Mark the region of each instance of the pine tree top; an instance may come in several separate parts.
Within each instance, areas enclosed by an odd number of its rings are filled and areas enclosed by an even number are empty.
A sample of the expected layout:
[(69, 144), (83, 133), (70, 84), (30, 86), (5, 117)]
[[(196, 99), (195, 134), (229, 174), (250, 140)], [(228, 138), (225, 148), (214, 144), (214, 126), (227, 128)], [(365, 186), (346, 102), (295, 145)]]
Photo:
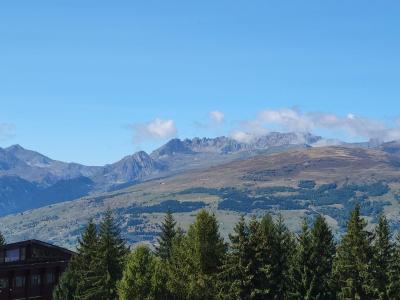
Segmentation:
[(158, 241), (158, 245), (156, 247), (156, 254), (163, 259), (167, 259), (170, 258), (171, 254), (173, 241), (175, 238), (177, 234), (176, 226), (176, 222), (171, 211), (168, 211), (166, 214), (161, 226), (161, 232), (157, 240)]

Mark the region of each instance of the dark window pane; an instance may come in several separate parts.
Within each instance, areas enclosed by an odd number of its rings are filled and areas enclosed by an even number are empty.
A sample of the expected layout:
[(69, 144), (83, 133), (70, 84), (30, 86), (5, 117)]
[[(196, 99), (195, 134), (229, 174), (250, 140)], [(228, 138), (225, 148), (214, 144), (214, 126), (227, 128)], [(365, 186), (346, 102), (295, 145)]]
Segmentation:
[(21, 260), (25, 260), (26, 258), (26, 248), (24, 247), (23, 246), (20, 250), (20, 258)]
[(10, 262), (19, 261), (20, 256), (20, 252), (19, 248), (15, 249), (6, 250), (5, 261), (6, 262)]
[(0, 289), (8, 288), (8, 278), (0, 278)]
[(55, 281), (55, 276), (53, 272), (50, 272), (46, 274), (46, 283), (50, 285), (54, 283)]
[(15, 279), (15, 287), (17, 288), (21, 288), (25, 286), (25, 276), (16, 276)]
[(35, 274), (31, 275), (31, 284), (33, 287), (38, 286), (39, 286), (41, 281), (40, 279), (41, 279), (39, 274)]

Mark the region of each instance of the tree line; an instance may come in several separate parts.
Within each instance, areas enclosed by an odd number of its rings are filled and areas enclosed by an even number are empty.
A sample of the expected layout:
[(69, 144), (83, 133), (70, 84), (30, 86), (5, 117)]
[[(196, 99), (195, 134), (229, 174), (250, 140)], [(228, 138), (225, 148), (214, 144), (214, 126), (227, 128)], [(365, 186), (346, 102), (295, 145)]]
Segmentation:
[(282, 217), (274, 218), (268, 213), (260, 221), (254, 218), (247, 221), (241, 216), (227, 242), (221, 237), (216, 216), (202, 209), (186, 232), (177, 226), (172, 214), (168, 211), (162, 224), (158, 242), (154, 249), (141, 245), (130, 251), (121, 237), (119, 229), (111, 211), (107, 212), (98, 227), (90, 220), (78, 242), (77, 251), (54, 291), (54, 300), (110, 300), (114, 299), (145, 300), (158, 299), (162, 300), (211, 299), (272, 299), (276, 300), (293, 299), (385, 299), (390, 300), (400, 299), (400, 238), (393, 239), (387, 219), (382, 214), (374, 231), (368, 231), (366, 222), (360, 215), (360, 207), (358, 204), (349, 216), (346, 233), (337, 242), (323, 215), (318, 215), (313, 222), (303, 221), (301, 232), (296, 234), (288, 230)]

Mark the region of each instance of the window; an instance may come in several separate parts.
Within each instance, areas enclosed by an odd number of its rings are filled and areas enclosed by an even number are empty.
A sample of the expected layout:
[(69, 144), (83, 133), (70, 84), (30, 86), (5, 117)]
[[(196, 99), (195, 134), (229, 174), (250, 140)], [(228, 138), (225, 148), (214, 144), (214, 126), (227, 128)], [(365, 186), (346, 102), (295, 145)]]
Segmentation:
[(5, 262), (10, 262), (19, 261), (20, 257), (20, 252), (19, 248), (15, 249), (6, 250), (5, 257)]
[(15, 284), (14, 284), (16, 288), (21, 288), (25, 287), (25, 277), (23, 276), (16, 276), (15, 279)]
[(49, 285), (53, 284), (55, 281), (55, 276), (53, 272), (50, 272), (46, 274), (46, 283)]
[(20, 260), (24, 261), (26, 258), (26, 249), (27, 248), (23, 247), (21, 248), (20, 249)]
[(0, 278), (0, 289), (3, 289), (8, 288), (8, 278)]
[(35, 274), (31, 275), (31, 284), (33, 287), (38, 286), (40, 286), (41, 279), (39, 274)]
[(31, 255), (33, 259), (34, 258), (39, 259), (44, 258), (46, 257), (45, 252), (43, 249), (36, 247), (32, 247), (31, 251), (32, 251)]

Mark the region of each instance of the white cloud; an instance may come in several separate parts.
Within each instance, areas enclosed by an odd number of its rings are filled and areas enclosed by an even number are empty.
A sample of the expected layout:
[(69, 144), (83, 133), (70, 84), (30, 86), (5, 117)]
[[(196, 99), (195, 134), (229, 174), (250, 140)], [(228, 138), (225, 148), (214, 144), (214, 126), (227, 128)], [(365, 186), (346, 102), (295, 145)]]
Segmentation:
[(174, 121), (171, 119), (163, 119), (157, 118), (152, 121), (147, 123), (134, 124), (133, 127), (134, 133), (134, 139), (136, 142), (140, 142), (144, 140), (153, 139), (167, 139), (173, 137), (177, 134), (177, 130)]
[(231, 135), (232, 138), (239, 142), (245, 143), (249, 143), (253, 140), (255, 136), (252, 133), (236, 130), (232, 132)]
[(224, 122), (225, 116), (223, 112), (215, 110), (216, 111), (211, 111), (209, 114), (210, 119), (213, 124), (220, 124)]
[[(369, 118), (361, 117), (349, 112), (346, 116), (341, 116), (333, 113), (317, 112), (302, 112), (296, 109), (285, 108), (276, 110), (264, 110), (258, 113), (255, 119), (245, 122), (245, 126), (241, 126), (232, 132), (231, 137), (239, 136), (239, 141), (241, 137), (245, 136), (249, 139), (249, 136), (255, 137), (265, 133), (261, 129), (267, 130), (267, 128), (277, 128), (282, 131), (303, 132), (312, 132), (315, 130), (322, 129), (335, 132), (341, 132), (351, 137), (355, 137), (369, 139), (375, 139), (383, 141), (388, 141), (400, 139), (400, 124), (395, 124), (391, 127), (382, 122)], [(246, 133), (246, 135), (239, 135), (238, 132)]]
[(256, 120), (250, 120), (242, 122), (241, 123), (238, 129), (235, 129), (231, 131), (230, 135), (231, 137), (239, 142), (249, 143), (256, 138), (260, 136), (264, 135), (268, 133), (268, 129), (264, 128), (262, 122), (258, 119), (254, 119)]
[(339, 140), (335, 139), (322, 139), (318, 141), (317, 142), (312, 144), (313, 147), (319, 147), (336, 146), (340, 145), (343, 143)]
[(300, 115), (298, 111), (291, 109), (281, 109), (279, 110), (267, 110), (261, 111), (258, 115), (258, 119), (260, 123), (265, 124), (272, 124), (280, 126), (289, 131), (297, 131), (306, 132), (312, 130), (313, 124), (311, 120)]
[(15, 126), (14, 124), (6, 123), (0, 123), (0, 140), (5, 140), (11, 138), (15, 135)]
[(351, 113), (350, 112), (347, 116), (348, 119), (355, 119), (355, 115)]
[(217, 110), (213, 110), (208, 113), (208, 117), (201, 121), (196, 121), (194, 122), (194, 126), (198, 128), (203, 130), (214, 131), (219, 130), (222, 124), (224, 123), (225, 119), (225, 114), (222, 112)]

